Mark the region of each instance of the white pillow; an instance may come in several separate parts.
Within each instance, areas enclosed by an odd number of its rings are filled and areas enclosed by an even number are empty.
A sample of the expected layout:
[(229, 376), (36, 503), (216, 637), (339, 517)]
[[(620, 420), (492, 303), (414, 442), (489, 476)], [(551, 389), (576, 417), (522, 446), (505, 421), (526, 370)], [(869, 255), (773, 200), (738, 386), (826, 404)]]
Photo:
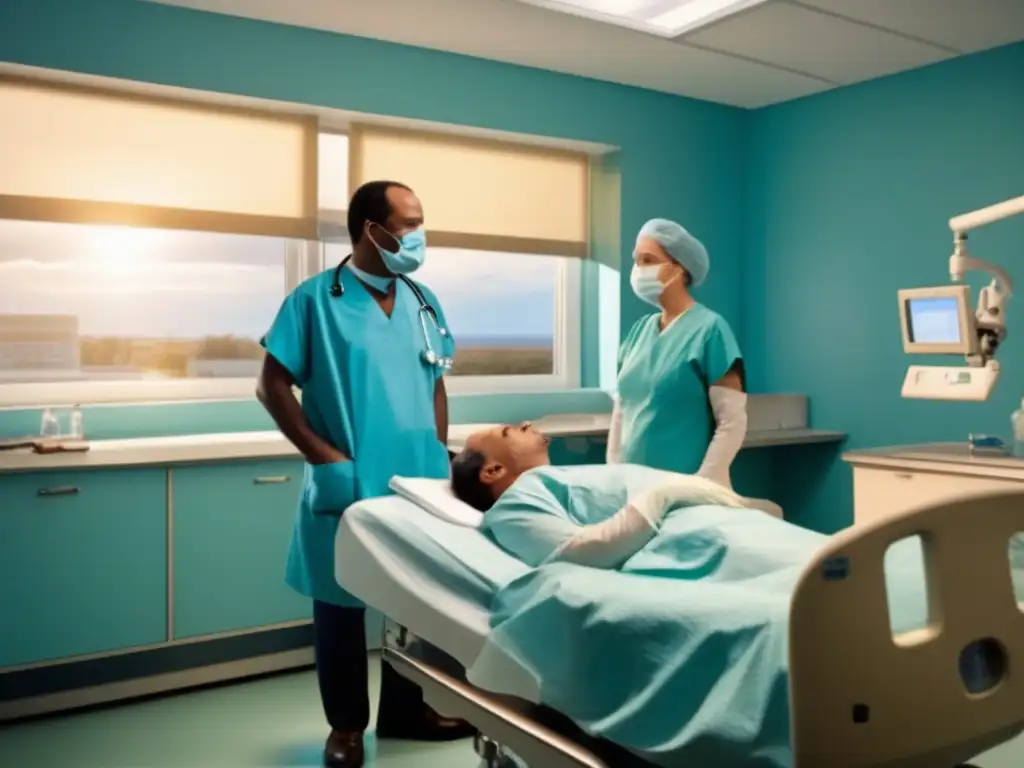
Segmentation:
[(389, 485), (397, 494), (419, 506), (434, 516), (453, 524), (465, 527), (480, 528), (484, 514), (457, 498), (451, 489), (449, 479), (411, 478), (396, 476), (391, 479)]

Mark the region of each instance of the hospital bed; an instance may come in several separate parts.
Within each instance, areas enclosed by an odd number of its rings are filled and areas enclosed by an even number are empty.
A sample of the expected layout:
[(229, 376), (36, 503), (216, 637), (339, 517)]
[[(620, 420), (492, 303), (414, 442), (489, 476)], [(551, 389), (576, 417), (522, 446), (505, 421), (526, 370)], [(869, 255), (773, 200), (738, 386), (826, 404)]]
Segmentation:
[[(952, 768), (1024, 731), (1024, 677), (1013, 673), (1024, 660), (1024, 616), (1014, 595), (1007, 552), (1010, 538), (1024, 529), (1024, 494), (997, 494), (934, 505), (848, 529), (832, 537), (805, 568), (792, 595), (789, 618), (789, 684), (790, 740), (795, 768), (870, 766)], [(487, 652), (491, 598), (500, 587), (528, 570), (475, 529), (465, 511), (425, 485), (399, 496), (367, 500), (350, 507), (343, 516), (336, 542), (336, 574), (346, 589), (388, 617), (382, 659), (420, 686), (434, 709), (469, 721), (481, 732), (475, 747), (488, 768), (512, 764), (509, 752), (532, 768), (612, 768), (650, 764), (616, 745), (590, 737), (566, 718), (541, 706), (537, 683), (509, 657)], [(919, 534), (928, 553), (926, 572), (931, 626), (894, 639), (890, 627), (882, 562), (890, 543)], [(965, 680), (964, 667), (985, 667), (986, 691)], [(448, 658), (473, 671), (472, 685), (451, 666)], [(429, 648), (416, 652), (418, 637), (445, 653), (437, 659)], [(713, 768), (684, 762), (685, 768)]]

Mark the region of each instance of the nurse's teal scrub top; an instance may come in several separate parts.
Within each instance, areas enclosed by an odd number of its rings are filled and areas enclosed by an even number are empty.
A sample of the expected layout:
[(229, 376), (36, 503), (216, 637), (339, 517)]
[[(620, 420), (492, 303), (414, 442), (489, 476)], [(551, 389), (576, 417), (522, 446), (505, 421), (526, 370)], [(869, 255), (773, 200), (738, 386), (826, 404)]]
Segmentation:
[[(390, 319), (351, 270), (341, 269), (343, 297), (330, 296), (333, 268), (305, 281), (285, 300), (271, 328), (262, 341), (265, 350), (289, 371), (302, 392), (302, 409), (312, 429), (353, 460), (325, 465), (307, 466), (287, 563), (286, 580), (293, 589), (311, 598), (343, 607), (359, 607), (363, 604), (335, 581), (335, 537), (342, 512), (358, 500), (392, 494), (388, 482), (395, 475), (443, 478), (450, 476), (448, 450), (437, 438), (433, 398), (434, 386), (442, 371), (420, 360), (425, 344), (418, 316), (420, 305), (412, 289), (397, 279), (394, 308)], [(453, 357), (455, 350), (451, 333), (442, 338), (428, 319), (427, 325), (436, 354)], [(429, 288), (416, 284), (434, 309), (441, 327), (448, 328), (439, 303)]]
[(722, 317), (700, 304), (695, 304), (664, 331), (660, 327), (660, 312), (646, 316), (635, 323), (621, 347), (619, 355), (618, 393), (622, 417), (621, 461), (684, 474), (695, 474), (699, 469), (712, 437), (715, 424), (707, 390), (743, 358), (730, 326)]

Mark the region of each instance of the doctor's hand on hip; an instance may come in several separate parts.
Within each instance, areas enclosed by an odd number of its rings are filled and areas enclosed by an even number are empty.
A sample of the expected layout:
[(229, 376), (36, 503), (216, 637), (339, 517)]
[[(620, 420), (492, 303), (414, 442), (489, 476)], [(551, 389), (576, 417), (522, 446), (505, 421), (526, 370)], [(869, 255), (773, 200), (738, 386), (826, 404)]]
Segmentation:
[(641, 228), (636, 240), (629, 283), (637, 297), (656, 310), (640, 318), (633, 326), (619, 350), (617, 390), (607, 452), (608, 463), (621, 461), (684, 474), (698, 474), (730, 488), (729, 468), (743, 442), (747, 430), (745, 382), (742, 356), (734, 335), (726, 320), (694, 299), (690, 291), (703, 283), (709, 272), (709, 257), (703, 245), (679, 224), (665, 219), (652, 219)]
[(268, 353), (265, 357), (257, 388), (257, 397), (266, 408), (285, 437), (298, 449), (309, 464), (320, 465), (346, 461), (350, 458), (321, 437), (311, 428), (293, 391), (295, 381), (290, 371)]

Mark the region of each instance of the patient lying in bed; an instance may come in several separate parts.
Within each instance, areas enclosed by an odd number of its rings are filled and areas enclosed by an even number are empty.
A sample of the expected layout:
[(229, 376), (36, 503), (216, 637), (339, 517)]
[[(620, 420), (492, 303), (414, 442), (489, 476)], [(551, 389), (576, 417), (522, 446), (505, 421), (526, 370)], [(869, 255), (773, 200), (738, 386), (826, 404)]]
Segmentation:
[(458, 498), (484, 512), (484, 529), (501, 546), (531, 567), (554, 561), (605, 568), (618, 568), (655, 538), (666, 516), (673, 510), (693, 505), (712, 505), (735, 517), (761, 514), (746, 508), (742, 498), (710, 480), (632, 465), (550, 466), (547, 440), (528, 424), (498, 426), (471, 434), (462, 453), (453, 460), (452, 487)]

